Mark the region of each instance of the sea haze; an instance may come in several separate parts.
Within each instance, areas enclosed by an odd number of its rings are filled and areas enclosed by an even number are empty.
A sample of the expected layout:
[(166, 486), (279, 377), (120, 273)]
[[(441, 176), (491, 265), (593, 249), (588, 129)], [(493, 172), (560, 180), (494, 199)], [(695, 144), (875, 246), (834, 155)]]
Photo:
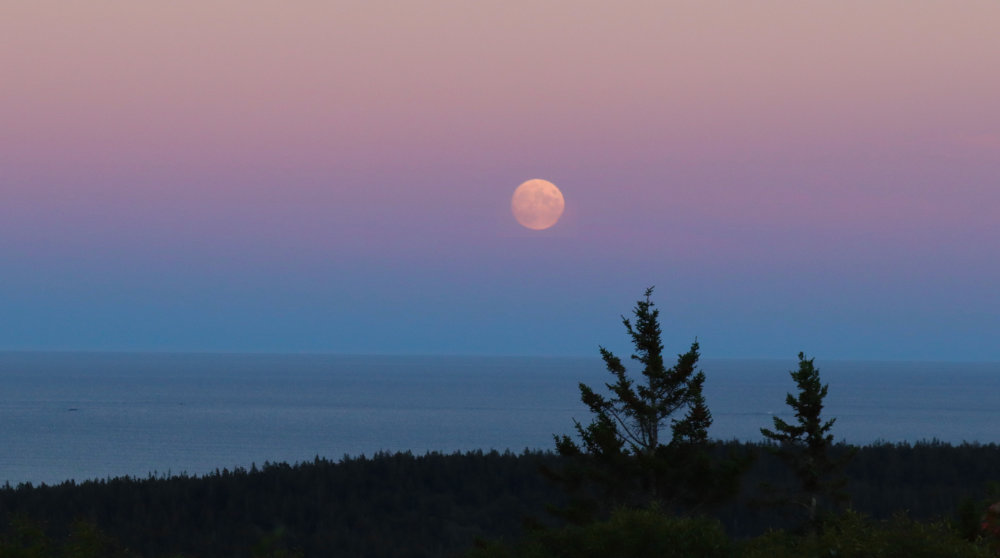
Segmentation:
[[(608, 378), (600, 358), (199, 354), (64, 353), (0, 352), (0, 483), (41, 482), (188, 472), (193, 474), (278, 461), (288, 462), (405, 450), (417, 452), (483, 449), (552, 449), (554, 433), (572, 433), (573, 418), (586, 422), (588, 414), (580, 402), (577, 385), (581, 380), (597, 387)], [(824, 381), (831, 385), (824, 415), (837, 418), (834, 435), (853, 443), (924, 440), (997, 442), (995, 424), (1000, 401), (1000, 363), (817, 362)], [(787, 372), (797, 365), (795, 360), (705, 360), (701, 368), (707, 373), (705, 395), (715, 420), (711, 436), (724, 439), (760, 440), (759, 427), (771, 425), (772, 413), (790, 420), (784, 394), (795, 389)]]

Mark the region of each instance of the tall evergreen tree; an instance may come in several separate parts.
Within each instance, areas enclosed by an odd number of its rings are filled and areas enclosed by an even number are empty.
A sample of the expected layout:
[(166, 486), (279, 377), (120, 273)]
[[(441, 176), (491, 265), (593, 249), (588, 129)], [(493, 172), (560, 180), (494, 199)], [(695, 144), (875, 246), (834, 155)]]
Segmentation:
[[(668, 369), (664, 362), (659, 313), (651, 299), (653, 289), (649, 288), (633, 309), (634, 321), (622, 316), (622, 321), (635, 349), (631, 358), (642, 365), (641, 376), (635, 379), (628, 374), (620, 359), (602, 346), (599, 351), (614, 381), (605, 385), (610, 394), (602, 395), (584, 383), (579, 384), (582, 401), (594, 416), (589, 426), (573, 421), (580, 445), (567, 435), (556, 436), (557, 451), (562, 455), (575, 457), (580, 464), (575, 473), (556, 475), (577, 494), (596, 489), (604, 505), (643, 505), (655, 502), (675, 510), (688, 510), (734, 492), (740, 471), (733, 460), (718, 468), (709, 455), (708, 429), (713, 422), (703, 394), (704, 372), (698, 371), (699, 345), (695, 340), (686, 353), (678, 355), (676, 364)], [(585, 508), (585, 499), (576, 499), (577, 510), (583, 507), (589, 512), (570, 518), (585, 521), (598, 506), (592, 502)], [(670, 437), (664, 441), (663, 435), (669, 425)]]
[(816, 527), (821, 509), (827, 504), (842, 504), (847, 498), (843, 490), (847, 482), (841, 471), (854, 452), (849, 451), (841, 457), (834, 456), (832, 450), (834, 443), (831, 431), (836, 419), (822, 420), (821, 414), (829, 386), (821, 383), (819, 371), (814, 365), (814, 359), (806, 359), (805, 353), (799, 352), (799, 370), (789, 372), (799, 390), (797, 398), (790, 393), (786, 395), (786, 403), (794, 412), (796, 421), (793, 425), (776, 416), (772, 417), (774, 429), (760, 428), (761, 432), (767, 440), (775, 444), (772, 450), (791, 468), (800, 486), (784, 501), (804, 508), (810, 530)]

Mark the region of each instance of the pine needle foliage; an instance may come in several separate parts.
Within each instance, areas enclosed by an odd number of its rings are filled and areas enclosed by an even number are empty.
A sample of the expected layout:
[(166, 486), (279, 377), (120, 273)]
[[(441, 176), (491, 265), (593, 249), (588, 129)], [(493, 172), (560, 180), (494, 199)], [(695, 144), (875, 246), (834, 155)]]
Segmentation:
[(605, 384), (611, 396), (601, 395), (584, 383), (579, 384), (582, 401), (595, 416), (595, 421), (585, 428), (576, 420), (575, 427), (587, 450), (594, 452), (610, 449), (628, 454), (651, 456), (661, 444), (660, 433), (669, 418), (682, 410), (688, 411), (683, 418), (670, 420), (673, 435), (670, 443), (706, 441), (712, 418), (702, 394), (705, 374), (695, 369), (699, 358), (699, 344), (695, 340), (687, 353), (679, 355), (676, 367), (666, 368), (663, 355), (662, 334), (658, 319), (659, 313), (651, 299), (653, 289), (649, 288), (633, 310), (635, 322), (623, 316), (622, 321), (636, 350), (630, 357), (642, 365), (641, 380), (637, 381), (629, 376), (620, 358), (601, 346), (600, 353), (608, 370), (615, 378), (614, 383)]
[[(668, 368), (664, 359), (658, 310), (652, 300), (651, 286), (634, 306), (632, 319), (622, 316), (622, 322), (634, 347), (631, 359), (642, 367), (638, 378), (630, 375), (620, 358), (604, 347), (600, 347), (600, 354), (613, 381), (605, 384), (606, 395), (583, 383), (579, 384), (581, 399), (594, 417), (586, 426), (574, 419), (574, 425), (580, 444), (568, 435), (556, 436), (556, 448), (561, 455), (577, 458), (580, 468), (555, 476), (579, 496), (589, 487), (591, 496), (595, 493), (605, 509), (617, 506), (641, 506), (659, 502), (665, 509), (690, 510), (734, 491), (740, 472), (735, 460), (719, 467), (709, 455), (708, 430), (712, 423), (712, 416), (703, 394), (705, 374), (697, 368), (700, 347), (696, 339), (687, 352), (677, 356), (676, 364)], [(573, 519), (581, 521), (592, 517), (593, 511), (601, 507), (582, 497), (573, 500), (577, 510), (586, 510)]]
[(814, 359), (807, 359), (804, 353), (799, 352), (799, 369), (789, 372), (798, 389), (798, 397), (787, 393), (786, 404), (793, 410), (796, 421), (792, 424), (776, 416), (772, 417), (774, 429), (760, 428), (762, 435), (773, 444), (772, 449), (791, 469), (800, 485), (783, 503), (796, 505), (805, 510), (807, 518), (807, 528), (814, 529), (819, 521), (819, 513), (825, 504), (839, 505), (846, 501), (845, 488), (846, 480), (841, 473), (844, 467), (855, 452), (849, 451), (839, 458), (833, 456), (834, 437), (831, 430), (837, 419), (822, 420), (821, 416), (829, 385), (821, 382), (819, 370), (814, 366)]

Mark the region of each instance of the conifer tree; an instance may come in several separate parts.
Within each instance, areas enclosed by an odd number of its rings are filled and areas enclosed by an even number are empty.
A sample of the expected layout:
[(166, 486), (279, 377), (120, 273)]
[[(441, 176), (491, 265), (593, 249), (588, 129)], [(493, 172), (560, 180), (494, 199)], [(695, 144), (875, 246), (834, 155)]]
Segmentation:
[[(634, 321), (622, 316), (622, 321), (635, 349), (632, 359), (643, 366), (639, 378), (630, 376), (620, 359), (604, 347), (600, 347), (600, 354), (614, 381), (605, 385), (610, 394), (602, 395), (584, 383), (579, 384), (581, 398), (594, 417), (587, 427), (574, 419), (575, 430), (582, 443), (578, 444), (569, 436), (556, 436), (557, 451), (562, 455), (574, 457), (585, 465), (574, 475), (562, 475), (560, 479), (578, 493), (588, 485), (597, 488), (606, 507), (618, 505), (643, 505), (655, 502), (677, 510), (689, 510), (733, 492), (741, 471), (734, 461), (727, 461), (724, 467), (716, 467), (708, 454), (708, 429), (713, 422), (703, 394), (704, 373), (697, 370), (699, 345), (696, 339), (686, 353), (678, 355), (676, 364), (668, 369), (664, 362), (659, 313), (651, 299), (653, 289), (649, 288), (633, 309)], [(591, 515), (584, 513), (572, 519), (587, 520)], [(588, 513), (599, 506), (591, 502)], [(575, 500), (579, 509), (584, 500)], [(664, 439), (668, 425), (670, 437)]]
[(838, 459), (831, 453), (834, 445), (831, 430), (837, 419), (822, 420), (823, 399), (827, 396), (829, 385), (821, 383), (819, 371), (814, 365), (814, 359), (807, 359), (801, 351), (798, 355), (799, 369), (789, 373), (799, 389), (798, 397), (787, 394), (786, 403), (794, 412), (796, 422), (791, 424), (776, 416), (772, 417), (774, 429), (760, 428), (761, 432), (767, 440), (775, 444), (774, 451), (792, 470), (800, 486), (786, 502), (803, 507), (805, 511), (809, 529), (815, 529), (823, 503), (839, 504), (847, 499), (843, 491), (846, 481), (841, 472), (854, 452), (849, 452)]

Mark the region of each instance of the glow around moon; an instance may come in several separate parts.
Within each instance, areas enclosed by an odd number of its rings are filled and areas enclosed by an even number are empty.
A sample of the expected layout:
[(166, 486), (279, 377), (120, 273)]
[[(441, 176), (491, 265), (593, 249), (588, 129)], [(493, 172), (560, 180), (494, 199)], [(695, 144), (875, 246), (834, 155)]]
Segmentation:
[(523, 183), (515, 190), (511, 202), (511, 210), (517, 221), (524, 227), (535, 230), (542, 230), (553, 226), (559, 219), (564, 211), (565, 203), (562, 193), (553, 183), (542, 179), (532, 179)]

